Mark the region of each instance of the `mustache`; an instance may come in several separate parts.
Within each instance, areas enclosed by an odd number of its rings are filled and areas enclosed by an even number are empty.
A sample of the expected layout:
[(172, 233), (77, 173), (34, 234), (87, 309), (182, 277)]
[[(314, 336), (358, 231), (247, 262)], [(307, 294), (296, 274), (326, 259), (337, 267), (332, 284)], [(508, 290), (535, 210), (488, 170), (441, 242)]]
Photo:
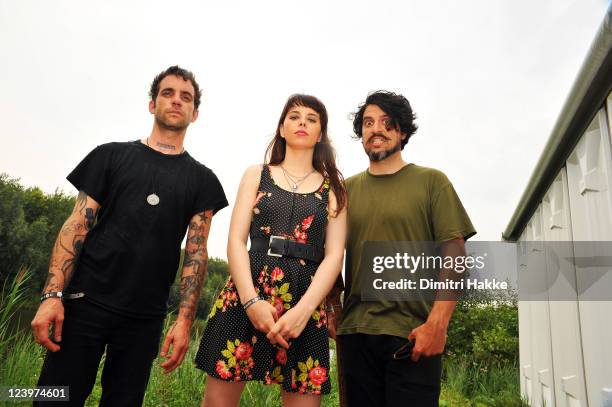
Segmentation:
[(384, 138), (386, 140), (390, 140), (390, 138), (385, 135), (381, 133), (374, 133), (369, 137), (367, 142), (369, 143), (371, 142), (373, 138), (378, 137)]

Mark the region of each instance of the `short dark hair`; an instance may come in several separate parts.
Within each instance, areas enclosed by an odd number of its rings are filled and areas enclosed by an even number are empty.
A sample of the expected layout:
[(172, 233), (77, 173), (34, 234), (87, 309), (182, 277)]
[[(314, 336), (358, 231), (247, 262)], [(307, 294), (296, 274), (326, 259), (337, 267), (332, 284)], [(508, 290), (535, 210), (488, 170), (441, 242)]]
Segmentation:
[(376, 105), (388, 115), (390, 119), (390, 125), (395, 128), (399, 127), (400, 132), (406, 135), (406, 138), (401, 140), (401, 149), (403, 150), (409, 139), (416, 132), (418, 127), (414, 121), (416, 117), (411, 107), (409, 102), (403, 95), (394, 93), (389, 91), (379, 90), (369, 94), (364, 103), (360, 105), (357, 112), (353, 114), (353, 130), (356, 138), (361, 140), (362, 134), (363, 117), (365, 109), (369, 105)]
[(196, 111), (200, 104), (202, 92), (201, 91), (193, 73), (180, 67), (177, 65), (168, 68), (157, 75), (154, 79), (152, 83), (150, 88), (149, 95), (154, 102), (155, 102), (160, 89), (159, 89), (161, 81), (167, 76), (172, 75), (178, 76), (186, 80), (190, 81), (193, 87), (195, 92), (194, 99), (194, 104)]

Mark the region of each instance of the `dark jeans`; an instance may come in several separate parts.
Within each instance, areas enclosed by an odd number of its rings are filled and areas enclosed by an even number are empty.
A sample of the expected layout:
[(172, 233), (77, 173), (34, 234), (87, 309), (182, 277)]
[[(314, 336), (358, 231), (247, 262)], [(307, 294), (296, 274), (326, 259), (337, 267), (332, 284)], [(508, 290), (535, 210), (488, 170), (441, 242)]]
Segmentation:
[(93, 388), (102, 354), (107, 351), (101, 379), (102, 391), (100, 406), (140, 406), (143, 400), (152, 363), (157, 355), (163, 323), (163, 319), (141, 319), (123, 316), (107, 310), (82, 299), (65, 301), (65, 318), (59, 352), (47, 352), (39, 381), (37, 386), (69, 386), (69, 402), (35, 402), (33, 406), (83, 406)]
[(429, 357), (421, 357), (418, 362), (412, 362), (410, 358), (399, 360), (393, 359), (393, 353), (408, 341), (404, 338), (388, 335), (349, 334), (341, 336), (342, 344), (342, 355), (348, 407), (370, 406), (410, 406), (421, 407), (438, 406), (440, 390), (441, 370), (441, 356)]

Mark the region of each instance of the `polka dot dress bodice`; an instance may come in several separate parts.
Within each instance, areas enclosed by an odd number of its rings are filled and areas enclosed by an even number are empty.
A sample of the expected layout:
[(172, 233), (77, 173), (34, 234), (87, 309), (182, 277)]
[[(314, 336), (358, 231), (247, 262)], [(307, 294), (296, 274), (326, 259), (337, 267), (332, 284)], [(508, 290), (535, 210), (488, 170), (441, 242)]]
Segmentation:
[[(196, 366), (215, 378), (228, 381), (259, 380), (267, 384), (279, 383), (285, 391), (315, 394), (330, 393), (328, 333), (324, 303), (313, 313), (301, 335), (293, 340), (288, 350), (272, 345), (265, 335), (254, 328), (242, 306), (235, 286), (230, 277), (213, 305), (196, 357)], [(273, 236), (281, 236), (297, 242), (323, 247), (328, 213), (329, 179), (325, 179), (320, 187), (312, 193), (292, 193), (276, 185), (270, 174), (269, 166), (263, 165), (258, 194), (254, 201), (250, 235), (250, 239)], [(298, 258), (269, 256), (265, 253), (249, 251), (250, 266), (253, 283), (258, 295), (273, 305), (281, 316), (298, 303), (308, 288), (319, 264)]]

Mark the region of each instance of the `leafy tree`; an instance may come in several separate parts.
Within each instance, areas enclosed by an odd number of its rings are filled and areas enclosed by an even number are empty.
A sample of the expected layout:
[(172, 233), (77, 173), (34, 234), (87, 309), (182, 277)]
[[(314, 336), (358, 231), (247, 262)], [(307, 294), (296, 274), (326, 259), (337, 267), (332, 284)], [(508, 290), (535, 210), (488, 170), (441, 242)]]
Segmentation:
[(6, 281), (14, 275), (23, 263), (22, 256), (22, 244), (26, 239), (28, 232), (28, 226), (25, 220), (23, 208), (23, 190), (16, 179), (11, 178), (5, 174), (0, 174), (0, 274), (3, 282)]
[(2, 173), (0, 177), (0, 281), (10, 281), (21, 267), (27, 267), (32, 271), (31, 286), (36, 290), (41, 289), (46, 278), (49, 258), (56, 237), (61, 227), (74, 205), (75, 197), (67, 195), (56, 190), (54, 194), (46, 194), (37, 187), (25, 189), (19, 184), (19, 180)]

